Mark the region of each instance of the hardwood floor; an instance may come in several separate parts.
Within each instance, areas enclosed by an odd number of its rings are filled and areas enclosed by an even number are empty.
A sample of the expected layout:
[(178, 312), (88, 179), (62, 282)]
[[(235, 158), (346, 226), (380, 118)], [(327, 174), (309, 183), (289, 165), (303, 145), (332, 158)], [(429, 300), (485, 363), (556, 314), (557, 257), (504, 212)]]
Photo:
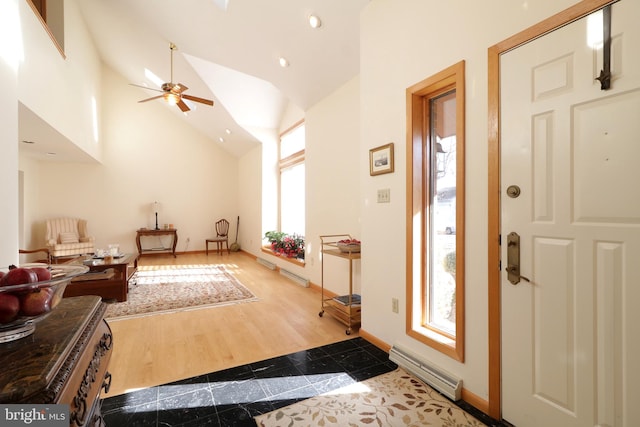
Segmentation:
[(143, 256), (138, 265), (223, 264), (233, 275), (256, 295), (259, 301), (130, 319), (108, 321), (114, 335), (114, 348), (109, 366), (112, 377), (110, 392), (101, 397), (110, 397), (140, 388), (148, 387), (258, 361), (355, 337), (359, 334), (357, 328), (349, 337), (345, 333), (345, 325), (328, 316), (319, 317), (321, 294), (312, 288), (305, 288), (256, 262), (253, 257), (242, 252), (220, 255), (211, 251), (208, 256), (203, 253), (177, 255), (177, 259), (169, 255)]

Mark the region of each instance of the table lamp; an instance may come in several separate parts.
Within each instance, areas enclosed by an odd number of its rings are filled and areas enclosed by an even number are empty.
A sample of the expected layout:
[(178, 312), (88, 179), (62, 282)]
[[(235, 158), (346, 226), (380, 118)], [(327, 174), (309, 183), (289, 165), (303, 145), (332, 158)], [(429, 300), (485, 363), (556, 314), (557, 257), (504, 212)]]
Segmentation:
[(155, 230), (159, 230), (158, 219), (158, 210), (159, 212), (160, 204), (156, 201), (152, 203), (152, 208), (155, 213)]

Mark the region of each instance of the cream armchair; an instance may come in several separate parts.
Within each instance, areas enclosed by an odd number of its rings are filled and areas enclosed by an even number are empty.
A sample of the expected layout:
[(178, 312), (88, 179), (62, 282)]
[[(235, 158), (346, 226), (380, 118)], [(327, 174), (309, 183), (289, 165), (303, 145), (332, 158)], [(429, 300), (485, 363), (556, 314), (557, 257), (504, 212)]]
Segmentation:
[(83, 219), (73, 218), (55, 218), (46, 220), (46, 242), (52, 258), (85, 254), (94, 252), (94, 236), (88, 236), (87, 229), (87, 221)]

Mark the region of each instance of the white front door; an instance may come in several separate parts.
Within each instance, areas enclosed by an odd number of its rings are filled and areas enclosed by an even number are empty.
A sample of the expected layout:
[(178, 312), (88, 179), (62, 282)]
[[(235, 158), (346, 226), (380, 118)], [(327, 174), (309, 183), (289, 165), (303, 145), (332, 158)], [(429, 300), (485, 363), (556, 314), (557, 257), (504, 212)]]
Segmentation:
[[(612, 6), (612, 89), (603, 92), (597, 78), (603, 65), (602, 45), (590, 47), (595, 23), (595, 38), (602, 39), (602, 12), (563, 27), (501, 56), (500, 69), (501, 119), (502, 363), (502, 417), (518, 427), (617, 426), (640, 426), (640, 24), (640, 0), (622, 0)], [(507, 237), (512, 231), (520, 236), (520, 274), (528, 279), (514, 285), (507, 280)], [(509, 186), (517, 186), (521, 194), (513, 198), (506, 193)]]

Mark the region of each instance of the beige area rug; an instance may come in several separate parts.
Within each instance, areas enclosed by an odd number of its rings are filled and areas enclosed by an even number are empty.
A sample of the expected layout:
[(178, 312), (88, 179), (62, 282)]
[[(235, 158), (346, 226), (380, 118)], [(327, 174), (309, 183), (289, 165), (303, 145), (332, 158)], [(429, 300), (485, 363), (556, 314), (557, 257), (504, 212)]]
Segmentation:
[(241, 283), (221, 265), (172, 265), (170, 266), (141, 266), (130, 281), (127, 301), (109, 304), (105, 315), (106, 319), (119, 319), (186, 310), (222, 305), (253, 301), (257, 300), (254, 294)]
[(254, 418), (260, 427), (291, 426), (389, 426), (403, 426), (486, 427), (486, 425), (467, 413), (421, 381), (400, 368), (397, 370), (308, 399)]

